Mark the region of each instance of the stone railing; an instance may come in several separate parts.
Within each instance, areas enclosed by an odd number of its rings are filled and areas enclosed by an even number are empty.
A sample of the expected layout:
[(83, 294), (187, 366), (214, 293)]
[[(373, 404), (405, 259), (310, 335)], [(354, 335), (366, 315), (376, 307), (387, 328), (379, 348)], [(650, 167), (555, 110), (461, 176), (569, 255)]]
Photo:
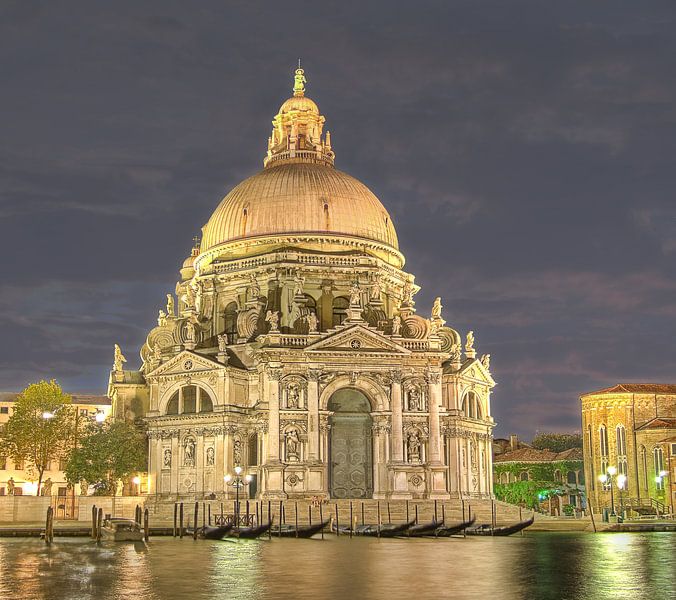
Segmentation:
[(410, 350), (417, 351), (425, 351), (429, 350), (429, 341), (422, 339), (401, 339), (397, 340), (402, 346)]

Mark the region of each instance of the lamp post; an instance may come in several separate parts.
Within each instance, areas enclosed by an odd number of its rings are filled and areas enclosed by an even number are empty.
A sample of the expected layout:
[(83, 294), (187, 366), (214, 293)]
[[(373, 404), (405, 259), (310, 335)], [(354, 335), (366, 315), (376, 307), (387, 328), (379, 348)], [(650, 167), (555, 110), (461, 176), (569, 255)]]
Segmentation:
[(627, 476), (621, 473), (616, 476), (616, 481), (618, 489), (620, 504), (620, 513), (624, 518), (623, 495), (623, 490), (625, 489), (627, 481)]
[(604, 474), (599, 475), (599, 480), (604, 486), (608, 484), (610, 488), (611, 502), (611, 511), (610, 515), (614, 517), (616, 516), (614, 502), (613, 477), (616, 475), (617, 471), (616, 467), (612, 466), (609, 466)]
[(234, 478), (232, 475), (228, 474), (224, 476), (224, 484), (234, 486), (236, 491), (235, 514), (235, 527), (239, 527), (240, 523), (240, 519), (239, 514), (240, 510), (239, 495), (240, 489), (246, 485), (252, 480), (252, 476), (248, 474), (242, 477), (242, 468), (236, 465), (234, 469), (235, 473)]

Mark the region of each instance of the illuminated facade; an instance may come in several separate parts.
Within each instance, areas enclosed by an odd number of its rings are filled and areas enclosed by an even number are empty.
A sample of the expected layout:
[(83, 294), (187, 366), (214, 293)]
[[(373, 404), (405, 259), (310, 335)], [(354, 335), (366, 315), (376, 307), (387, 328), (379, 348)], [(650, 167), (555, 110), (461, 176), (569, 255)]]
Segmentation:
[[(676, 474), (676, 385), (662, 384), (620, 384), (581, 396), (585, 472), (589, 502), (596, 512), (610, 505), (610, 486), (613, 485), (613, 498), (616, 510), (622, 505), (643, 509), (673, 510), (675, 499), (674, 478)], [(613, 479), (603, 482), (598, 479), (603, 475)]]
[(311, 497), (338, 498), (448, 498), (460, 495), (490, 496), (492, 483), (490, 391), (494, 387), (488, 354), (477, 358), (472, 331), (464, 339), (443, 320), (441, 300), (437, 299), (428, 319), (416, 313), (414, 297), (419, 288), (404, 267), (392, 218), (378, 199), (365, 185), (334, 167), (334, 148), (317, 105), (305, 95), (303, 69), (297, 69), (293, 96), (284, 102), (272, 123), (263, 170), (237, 185), (222, 201), (202, 230), (201, 242), (184, 262), (175, 295), (169, 295), (141, 351), (141, 371), (126, 371), (118, 348), (109, 388), (115, 418), (145, 418), (149, 428), (149, 493), (170, 497), (226, 493), (223, 477), (239, 465), (253, 477), (248, 493), (261, 498)]

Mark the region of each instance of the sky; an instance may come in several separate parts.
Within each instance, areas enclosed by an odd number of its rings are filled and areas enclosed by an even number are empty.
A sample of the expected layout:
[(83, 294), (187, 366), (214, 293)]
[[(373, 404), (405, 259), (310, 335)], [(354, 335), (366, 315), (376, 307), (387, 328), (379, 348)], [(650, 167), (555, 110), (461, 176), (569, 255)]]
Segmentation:
[(115, 342), (120, 344), (131, 366), (139, 366), (138, 352), (196, 236), (222, 198), (236, 183), (261, 169), (272, 118), (291, 92), (293, 67), (301, 56), (306, 73), (307, 91), (327, 118), (338, 167), (366, 183), (390, 210), (410, 272), (423, 289), (416, 297), (419, 314), (428, 315), (434, 296), (442, 296), (446, 323), (463, 333), (474, 329), (478, 353), (491, 353), (491, 370), (498, 384), (491, 398), (497, 436), (580, 430), (579, 394), (620, 382), (675, 382), (676, 278), (676, 5), (669, 1), (506, 1), (268, 2), (143, 0), (107, 2), (2, 0), (0, 14), (0, 390), (19, 390), (34, 380), (55, 378), (70, 392), (105, 393)]

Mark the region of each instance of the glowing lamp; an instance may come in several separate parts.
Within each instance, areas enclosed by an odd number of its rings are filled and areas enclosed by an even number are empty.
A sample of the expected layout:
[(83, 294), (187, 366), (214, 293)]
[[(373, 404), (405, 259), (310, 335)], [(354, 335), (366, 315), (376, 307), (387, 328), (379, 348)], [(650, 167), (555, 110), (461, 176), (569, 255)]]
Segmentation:
[(234, 468), (235, 474), (239, 476), (241, 474), (242, 470), (243, 469), (239, 466), (237, 466)]
[(609, 466), (607, 470), (607, 471), (610, 476), (614, 476), (615, 475), (617, 471), (616, 467), (612, 466)]
[(661, 484), (662, 478), (662, 477), (658, 475), (658, 476), (655, 477), (655, 482), (659, 484), (660, 482)]
[(623, 489), (624, 489), (627, 480), (627, 476), (623, 474), (621, 474), (617, 476), (617, 482), (618, 488)]
[(230, 474), (224, 476), (224, 482), (229, 483), (231, 480), (232, 478)]
[(605, 484), (607, 481), (608, 480), (608, 476), (605, 474), (600, 474), (598, 478), (600, 482)]
[(668, 472), (663, 470), (659, 472), (659, 476), (663, 478), (664, 477), (668, 474)]
[(141, 483), (141, 479), (139, 476), (135, 476), (132, 480), (132, 481), (135, 485), (139, 485)]
[(54, 416), (54, 414), (52, 412), (46, 411), (42, 413), (42, 418), (46, 420), (52, 419)]
[(95, 418), (96, 422), (101, 423), (102, 423), (105, 421), (106, 417), (104, 413), (102, 412), (97, 412), (95, 416)]
[(246, 483), (250, 483), (252, 479), (252, 476), (249, 474), (248, 474), (244, 477)]

